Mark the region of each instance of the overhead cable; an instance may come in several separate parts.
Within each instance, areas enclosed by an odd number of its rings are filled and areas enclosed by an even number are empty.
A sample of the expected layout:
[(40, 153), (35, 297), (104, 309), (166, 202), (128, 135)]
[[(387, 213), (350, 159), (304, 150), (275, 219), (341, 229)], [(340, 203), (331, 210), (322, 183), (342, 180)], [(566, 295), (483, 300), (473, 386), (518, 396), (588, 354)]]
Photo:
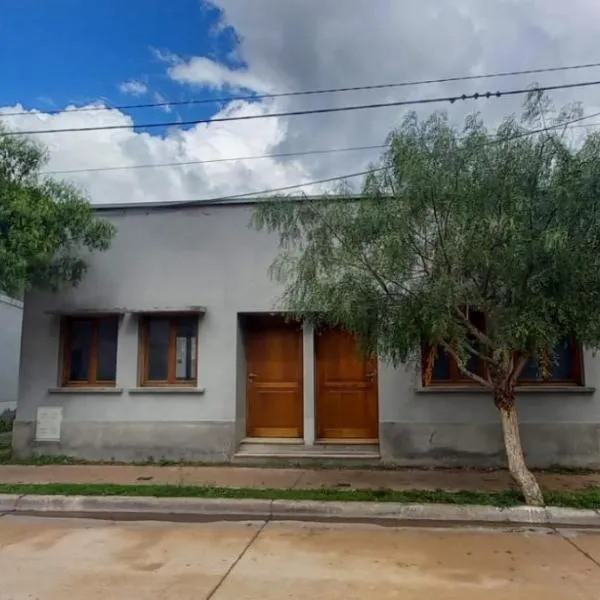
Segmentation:
[(327, 114), (361, 110), (440, 103), (448, 102), (452, 104), (458, 101), (474, 100), (496, 98), (540, 92), (589, 87), (600, 85), (600, 80), (596, 80), (565, 84), (560, 84), (549, 86), (539, 86), (490, 92), (466, 94), (450, 96), (365, 104), (361, 105), (347, 105), (343, 106), (259, 114), (217, 117), (184, 121), (171, 121), (170, 122), (121, 124), (84, 127), (59, 128), (40, 130), (30, 130), (8, 131), (2, 134), (7, 136), (24, 135), (34, 135), (98, 131), (141, 129), (176, 126), (184, 126), (224, 122), (232, 122), (262, 119), (318, 114)]
[[(284, 92), (257, 94), (234, 95), (212, 98), (195, 98), (184, 100), (117, 105), (105, 105), (83, 106), (66, 109), (56, 109), (44, 111), (44, 114), (54, 115), (63, 113), (82, 112), (94, 112), (112, 110), (127, 110), (153, 108), (162, 108), (176, 106), (229, 103), (235, 101), (253, 101), (267, 99), (352, 92), (356, 91), (390, 89), (432, 84), (437, 84), (498, 78), (526, 75), (561, 72), (594, 68), (600, 67), (600, 62), (563, 66), (546, 67), (471, 75), (453, 76), (434, 79), (415, 80), (389, 83), (343, 87)], [(3, 117), (34, 115), (38, 113), (30, 111), (15, 111), (3, 113)]]

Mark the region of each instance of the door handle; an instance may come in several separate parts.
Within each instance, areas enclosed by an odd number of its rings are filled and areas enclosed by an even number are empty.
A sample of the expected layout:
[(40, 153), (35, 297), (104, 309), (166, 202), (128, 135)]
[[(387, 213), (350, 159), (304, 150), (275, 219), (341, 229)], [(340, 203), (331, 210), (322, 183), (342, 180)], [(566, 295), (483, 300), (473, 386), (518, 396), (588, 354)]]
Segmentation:
[(372, 380), (376, 377), (377, 373), (375, 372), (370, 372), (366, 374), (367, 379)]
[(249, 373), (248, 375), (248, 379), (251, 381), (253, 381), (257, 376), (257, 374), (253, 373)]

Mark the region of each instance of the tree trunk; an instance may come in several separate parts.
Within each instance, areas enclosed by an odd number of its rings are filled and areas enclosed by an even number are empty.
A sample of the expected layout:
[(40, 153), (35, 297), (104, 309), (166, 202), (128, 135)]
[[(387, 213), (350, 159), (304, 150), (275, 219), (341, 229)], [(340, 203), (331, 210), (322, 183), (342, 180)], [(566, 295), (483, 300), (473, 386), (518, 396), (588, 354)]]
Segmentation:
[(528, 505), (543, 506), (544, 502), (542, 493), (536, 478), (529, 470), (526, 465), (520, 438), (514, 390), (497, 390), (494, 397), (495, 403), (500, 411), (502, 423), (504, 441), (510, 474), (519, 486)]

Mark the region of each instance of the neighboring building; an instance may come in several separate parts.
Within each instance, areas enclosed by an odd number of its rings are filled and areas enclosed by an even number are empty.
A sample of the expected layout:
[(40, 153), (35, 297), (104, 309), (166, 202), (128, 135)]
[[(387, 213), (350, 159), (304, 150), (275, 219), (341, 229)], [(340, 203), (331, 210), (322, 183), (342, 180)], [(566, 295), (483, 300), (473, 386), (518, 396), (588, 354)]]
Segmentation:
[(18, 391), (20, 344), (23, 302), (0, 294), (0, 414), (9, 409), (14, 409), (16, 406)]
[[(424, 387), (416, 366), (394, 368), (384, 363), (360, 358), (349, 335), (329, 328), (316, 332), (310, 324), (286, 322), (276, 308), (281, 291), (266, 273), (278, 250), (278, 237), (249, 228), (252, 202), (194, 207), (135, 206), (98, 208), (119, 230), (110, 251), (91, 255), (89, 271), (80, 285), (57, 294), (32, 291), (25, 299), (19, 400), (13, 442), (17, 454), (60, 453), (95, 459), (141, 460), (151, 458), (227, 461), (239, 453), (247, 458), (268, 455), (372, 458), (403, 465), (493, 465), (505, 461), (498, 414), (488, 393), (459, 379), (455, 367), (440, 354), (430, 386)], [(600, 467), (600, 405), (598, 359), (572, 346), (550, 384), (531, 381), (518, 394), (523, 441), (530, 464), (540, 466)]]

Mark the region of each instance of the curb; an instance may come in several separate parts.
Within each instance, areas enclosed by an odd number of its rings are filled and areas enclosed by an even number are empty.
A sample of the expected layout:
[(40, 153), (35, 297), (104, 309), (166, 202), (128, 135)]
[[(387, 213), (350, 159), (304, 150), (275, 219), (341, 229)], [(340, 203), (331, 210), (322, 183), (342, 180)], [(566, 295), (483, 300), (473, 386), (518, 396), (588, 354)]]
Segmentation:
[(0, 495), (0, 514), (12, 514), (96, 518), (127, 520), (149, 520), (186, 521), (190, 522), (208, 520), (267, 520), (271, 518), (271, 500), (259, 500), (245, 499), (237, 500), (213, 499), (140, 497), (108, 496), (14, 495)]
[(296, 519), (317, 521), (324, 520), (348, 522), (385, 522), (393, 524), (421, 524), (425, 523), (509, 525), (524, 525), (558, 527), (600, 527), (600, 513), (594, 510), (585, 510), (556, 507), (539, 507), (519, 506), (503, 508), (477, 505), (427, 504), (340, 502), (283, 501), (275, 500), (273, 504), (271, 519), (276, 520), (292, 520)]
[(382, 523), (394, 525), (410, 525), (442, 523), (447, 524), (528, 525), (535, 526), (600, 528), (600, 512), (595, 510), (554, 507), (538, 507), (518, 506), (505, 508), (473, 505), (314, 501), (232, 499), (169, 498), (112, 496), (0, 495), (0, 514), (76, 517), (121, 520), (153, 520), (191, 522), (232, 520), (299, 521), (355, 523)]

